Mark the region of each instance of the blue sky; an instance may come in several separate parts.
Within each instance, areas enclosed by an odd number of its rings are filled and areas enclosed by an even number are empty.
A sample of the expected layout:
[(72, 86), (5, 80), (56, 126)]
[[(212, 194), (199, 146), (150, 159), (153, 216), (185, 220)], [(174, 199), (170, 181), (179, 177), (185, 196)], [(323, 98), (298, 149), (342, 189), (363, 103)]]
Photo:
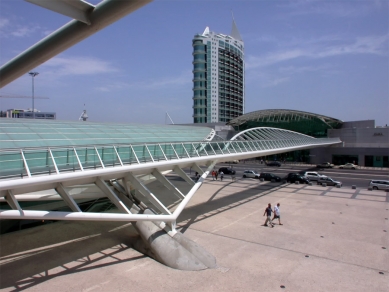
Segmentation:
[[(246, 112), (275, 108), (300, 110), (326, 115), (346, 121), (366, 119), (375, 119), (378, 127), (389, 123), (389, 1), (357, 0), (339, 1), (302, 0), (282, 1), (244, 0), (228, 1), (156, 0), (41, 65), (34, 70), (40, 73), (35, 79), (35, 95), (49, 97), (50, 99), (35, 99), (35, 107), (42, 111), (56, 111), (58, 120), (77, 120), (85, 105), (91, 121), (102, 122), (153, 123), (161, 124), (165, 122), (165, 112), (169, 113), (175, 123), (192, 123), (192, 39), (195, 34), (202, 33), (206, 26), (218, 33), (229, 34), (231, 30), (231, 10), (245, 44), (246, 80)], [(21, 0), (0, 0), (0, 63), (3, 64), (70, 20), (66, 17)], [(0, 94), (31, 96), (31, 77), (26, 74), (0, 90)], [(9, 99), (1, 98), (0, 109), (31, 108), (31, 99), (21, 98)], [(98, 4), (99, 0), (91, 0), (91, 4)]]

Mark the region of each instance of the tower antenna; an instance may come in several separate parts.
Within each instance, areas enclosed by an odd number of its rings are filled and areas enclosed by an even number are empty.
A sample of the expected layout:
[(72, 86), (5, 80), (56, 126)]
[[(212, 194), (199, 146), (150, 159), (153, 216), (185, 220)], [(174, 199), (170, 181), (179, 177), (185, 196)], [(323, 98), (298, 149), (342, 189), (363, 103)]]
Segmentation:
[(85, 103), (84, 105), (84, 109), (79, 118), (80, 121), (87, 121), (88, 117), (87, 112), (85, 108)]
[(176, 124), (174, 122), (168, 113), (167, 111), (166, 113), (165, 120), (165, 124), (167, 124), (166, 120), (167, 122), (167, 118), (169, 118), (172, 124)]

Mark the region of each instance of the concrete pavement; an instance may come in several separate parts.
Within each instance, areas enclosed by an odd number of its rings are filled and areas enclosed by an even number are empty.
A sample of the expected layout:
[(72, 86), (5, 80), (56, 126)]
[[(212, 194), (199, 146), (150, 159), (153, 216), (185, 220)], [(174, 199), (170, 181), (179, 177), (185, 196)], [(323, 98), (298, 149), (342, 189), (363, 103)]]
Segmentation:
[[(389, 193), (382, 191), (371, 191), (359, 189), (298, 185), (283, 185), (249, 179), (241, 179), (232, 183), (228, 178), (222, 182), (208, 179), (178, 219), (178, 229), (216, 257), (218, 268), (194, 272), (176, 270), (168, 268), (130, 248), (135, 235), (131, 224), (86, 222), (60, 222), (4, 235), (0, 237), (0, 291), (28, 290), (32, 291), (189, 291), (389, 291), (389, 285), (389, 210)], [(274, 204), (281, 203), (281, 216), (283, 225), (272, 228), (262, 226), (265, 220), (263, 214), (268, 202)]]

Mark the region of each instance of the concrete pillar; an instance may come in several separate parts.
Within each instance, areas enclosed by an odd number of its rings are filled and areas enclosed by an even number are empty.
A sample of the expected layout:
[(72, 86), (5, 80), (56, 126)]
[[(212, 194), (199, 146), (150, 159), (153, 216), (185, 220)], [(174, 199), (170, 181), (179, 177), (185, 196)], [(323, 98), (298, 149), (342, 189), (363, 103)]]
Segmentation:
[(363, 154), (359, 154), (358, 157), (358, 165), (361, 166), (365, 166), (365, 155)]
[[(140, 235), (140, 239), (134, 244), (134, 248), (143, 253), (153, 258), (161, 263), (174, 269), (194, 271), (195, 270), (203, 270), (209, 268), (217, 268), (215, 257), (198, 244), (186, 237), (181, 233), (177, 232), (174, 236), (171, 236), (164, 230), (159, 227), (157, 222), (140, 221), (132, 223)], [(155, 214), (149, 210), (145, 210), (144, 213)]]

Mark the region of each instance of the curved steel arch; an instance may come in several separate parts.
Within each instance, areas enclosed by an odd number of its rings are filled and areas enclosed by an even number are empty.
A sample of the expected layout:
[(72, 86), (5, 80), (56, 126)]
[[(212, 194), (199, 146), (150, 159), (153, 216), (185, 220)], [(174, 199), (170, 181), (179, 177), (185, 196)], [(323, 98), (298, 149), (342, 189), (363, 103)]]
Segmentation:
[(306, 141), (315, 141), (319, 139), (300, 133), (288, 130), (278, 128), (266, 127), (255, 127), (257, 128), (253, 128), (245, 130), (241, 132), (240, 132), (231, 138), (231, 140), (259, 140), (258, 139), (253, 139), (252, 136), (258, 136), (262, 137), (266, 136), (269, 139), (280, 139), (280, 137), (290, 139), (290, 138), (299, 139), (303, 139)]
[(314, 113), (302, 111), (286, 109), (264, 109), (266, 110), (261, 110), (250, 112), (238, 117), (232, 120), (227, 124), (234, 127), (239, 126), (249, 121), (257, 121), (261, 119), (265, 119), (272, 118), (278, 121), (282, 121), (285, 116), (289, 119), (297, 118), (312, 119), (316, 118), (320, 120), (331, 128), (333, 128), (333, 123), (343, 123), (343, 121), (335, 118)]

